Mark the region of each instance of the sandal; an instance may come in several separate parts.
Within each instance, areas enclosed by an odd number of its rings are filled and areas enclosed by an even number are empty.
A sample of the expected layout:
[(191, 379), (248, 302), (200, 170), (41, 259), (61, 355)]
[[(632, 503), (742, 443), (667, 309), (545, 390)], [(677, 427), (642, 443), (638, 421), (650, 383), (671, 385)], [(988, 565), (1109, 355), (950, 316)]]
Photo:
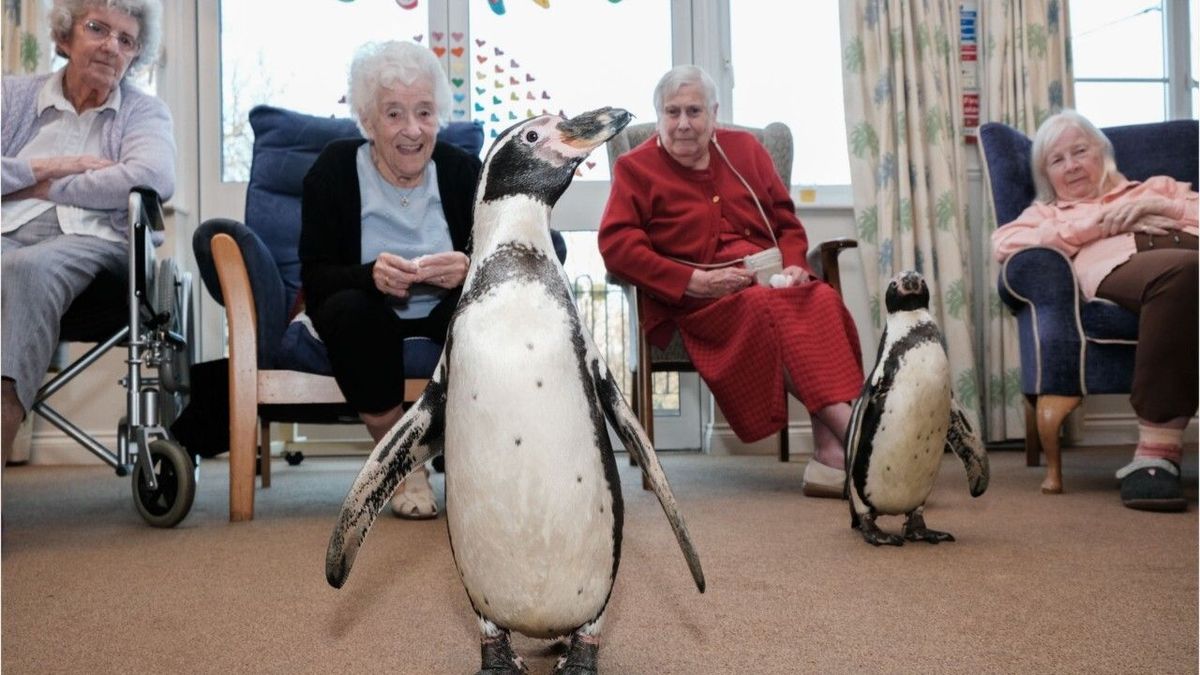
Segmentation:
[(844, 470), (838, 469), (819, 463), (814, 459), (809, 459), (803, 475), (802, 488), (803, 494), (809, 497), (843, 499), (845, 494), (845, 488), (846, 474)]
[(439, 515), (434, 493), (428, 479), (428, 473), (427, 469), (422, 469), (408, 476), (398, 487), (391, 500), (392, 513), (398, 518), (410, 520), (426, 520), (435, 518)]
[(1141, 458), (1135, 460), (1118, 471), (1116, 477), (1120, 480), (1121, 499), (1124, 506), (1133, 509), (1166, 512), (1186, 511), (1188, 501), (1182, 496), (1179, 467), (1171, 461), (1160, 458)]

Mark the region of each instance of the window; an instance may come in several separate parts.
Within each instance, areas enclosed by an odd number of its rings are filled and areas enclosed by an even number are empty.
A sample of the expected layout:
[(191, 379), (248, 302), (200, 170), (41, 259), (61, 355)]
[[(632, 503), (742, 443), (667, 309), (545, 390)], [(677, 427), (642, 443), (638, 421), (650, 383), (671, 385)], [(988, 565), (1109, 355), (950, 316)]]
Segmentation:
[[(1188, 41), (1187, 3), (1149, 0), (1112, 0), (1103, 3), (1091, 2), (1071, 3), (1069, 15), (1075, 83), (1075, 107), (1100, 126), (1142, 123), (1190, 116), (1195, 89), (1187, 67), (1178, 68), (1180, 47)], [(1194, 54), (1184, 53), (1181, 65), (1196, 62)], [(1186, 16), (1171, 15), (1182, 11)]]
[(850, 173), (844, 119), (838, 3), (829, 2), (809, 3), (762, 3), (730, 2), (730, 35), (732, 62), (735, 73), (732, 94), (732, 120), (737, 124), (760, 127), (774, 121), (785, 122), (792, 131), (795, 149), (791, 181), (797, 185), (849, 185)]
[(415, 3), (414, 9), (405, 9), (393, 0), (359, 0), (352, 2), (332, 2), (328, 0), (224, 0), (220, 5), (221, 101), (222, 148), (221, 179), (227, 182), (242, 182), (248, 179), (253, 137), (247, 118), (248, 110), (261, 103), (316, 115), (349, 116), (349, 110), (344, 102), (350, 61), (357, 48), (366, 42), (405, 38), (427, 44), (433, 39), (428, 35), (429, 13), (427, 3)]
[[(195, 9), (197, 54), (220, 53), (220, 70), (199, 69), (200, 178), (198, 219), (242, 216), (253, 139), (246, 114), (260, 102), (317, 115), (348, 116), (343, 99), (350, 57), (363, 42), (390, 39), (413, 40), (429, 46), (441, 58), (452, 85), (452, 120), (479, 119), (484, 125), (486, 142), (515, 122), (543, 111), (572, 115), (601, 106), (624, 107), (636, 116), (634, 123), (655, 121), (651, 92), (659, 77), (675, 63), (699, 63), (716, 78), (724, 100), (722, 119), (757, 127), (776, 120), (787, 123), (797, 138), (794, 182), (809, 185), (847, 185), (850, 177), (844, 141), (840, 65), (839, 28), (836, 3), (756, 3), (728, 0), (517, 0), (500, 3), (483, 0), (224, 0), (181, 4)], [(580, 174), (554, 210), (554, 226), (569, 238), (568, 270), (582, 312), (616, 376), (629, 385), (625, 353), (630, 320), (620, 291), (607, 285), (594, 237), (608, 191), (609, 169), (605, 150), (599, 147), (580, 168)], [(655, 374), (658, 443), (663, 447), (699, 447), (701, 388), (695, 374)], [(805, 81), (780, 86), (780, 78), (788, 79), (784, 63), (812, 64)], [(735, 88), (725, 65), (731, 57), (737, 79)], [(220, 99), (219, 110), (206, 105)]]
[[(459, 59), (450, 60), (454, 85), (469, 73), (472, 116), (484, 123), (486, 139), (495, 138), (497, 134), (518, 121), (538, 114), (563, 112), (568, 116), (605, 106), (621, 107), (633, 113), (636, 121), (653, 121), (655, 117), (650, 95), (659, 76), (671, 67), (671, 4), (668, 0), (616, 3), (593, 0), (576, 0), (543, 7), (534, 2), (508, 2), (502, 16), (489, 9), (491, 3), (473, 2), (469, 4), (470, 40), (465, 40), (470, 51), (463, 70)], [(608, 181), (610, 176), (606, 154), (601, 147), (581, 166), (577, 179)], [(619, 49), (610, 39), (619, 36)]]

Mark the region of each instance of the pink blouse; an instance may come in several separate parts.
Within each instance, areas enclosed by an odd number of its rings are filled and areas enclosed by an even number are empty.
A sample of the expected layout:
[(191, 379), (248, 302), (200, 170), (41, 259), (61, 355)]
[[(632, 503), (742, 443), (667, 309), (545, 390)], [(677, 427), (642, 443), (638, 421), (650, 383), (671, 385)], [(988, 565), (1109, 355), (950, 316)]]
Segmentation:
[(1086, 299), (1093, 299), (1101, 282), (1116, 267), (1129, 259), (1137, 251), (1134, 233), (1123, 233), (1108, 237), (1101, 236), (1100, 221), (1110, 205), (1131, 201), (1144, 196), (1166, 197), (1174, 202), (1175, 213), (1167, 215), (1181, 222), (1185, 232), (1198, 235), (1198, 194), (1187, 184), (1162, 175), (1141, 182), (1125, 180), (1101, 197), (1071, 202), (1062, 199), (1052, 204), (1036, 202), (1027, 208), (1017, 219), (995, 231), (992, 236), (994, 255), (1000, 263), (1021, 249), (1033, 246), (1046, 246), (1061, 251), (1072, 258), (1075, 272)]

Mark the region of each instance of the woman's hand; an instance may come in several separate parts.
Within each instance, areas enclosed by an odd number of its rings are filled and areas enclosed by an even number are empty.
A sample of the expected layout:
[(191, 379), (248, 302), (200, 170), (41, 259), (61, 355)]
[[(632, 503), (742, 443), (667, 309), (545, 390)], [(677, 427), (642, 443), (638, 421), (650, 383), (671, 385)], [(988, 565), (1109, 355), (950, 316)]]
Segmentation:
[(35, 178), (38, 182), (58, 179), (67, 176), (85, 173), (86, 171), (106, 168), (115, 164), (112, 160), (90, 155), (82, 155), (78, 156), (65, 156), (30, 159), (30, 166)]
[(710, 270), (695, 269), (684, 293), (689, 296), (707, 298), (718, 298), (741, 290), (753, 284), (755, 279), (753, 273), (740, 265)]
[(423, 283), (446, 289), (452, 289), (462, 285), (465, 280), (469, 262), (468, 258), (464, 253), (456, 251), (449, 251), (420, 257), (414, 262), (418, 265), (417, 281)]
[(797, 265), (793, 265), (784, 269), (782, 273), (789, 280), (784, 286), (793, 286), (805, 284), (817, 280), (807, 270)]
[(378, 256), (373, 267), (372, 275), (375, 285), (382, 293), (400, 298), (408, 298), (411, 285), (418, 282), (418, 273), (419, 269), (417, 264), (400, 256), (385, 252)]
[(1175, 213), (1175, 206), (1171, 200), (1156, 196), (1147, 196), (1135, 200), (1121, 203), (1109, 207), (1102, 216), (1099, 224), (1102, 237), (1108, 237), (1127, 232), (1145, 232), (1153, 234), (1165, 234), (1173, 230), (1180, 230), (1183, 224), (1169, 216)]

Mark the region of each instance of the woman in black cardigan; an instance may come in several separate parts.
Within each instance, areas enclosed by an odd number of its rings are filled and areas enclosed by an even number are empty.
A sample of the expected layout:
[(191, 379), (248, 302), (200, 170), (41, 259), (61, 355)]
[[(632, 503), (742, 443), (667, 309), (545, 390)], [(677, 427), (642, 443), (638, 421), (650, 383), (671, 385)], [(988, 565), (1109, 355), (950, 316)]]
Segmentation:
[[(300, 255), (307, 311), (326, 346), (338, 385), (377, 443), (402, 414), (404, 369), (403, 338), (420, 336), (443, 342), (467, 272), (474, 190), (481, 168), (480, 160), (451, 145), (436, 142), (437, 132), (449, 117), (450, 91), (439, 63), (429, 50), (410, 43), (390, 42), (363, 47), (351, 65), (349, 103), (366, 140), (340, 140), (328, 144), (304, 179)], [(426, 471), (417, 471), (399, 486), (392, 500), (392, 510), (399, 518), (435, 518), (437, 509)]]

